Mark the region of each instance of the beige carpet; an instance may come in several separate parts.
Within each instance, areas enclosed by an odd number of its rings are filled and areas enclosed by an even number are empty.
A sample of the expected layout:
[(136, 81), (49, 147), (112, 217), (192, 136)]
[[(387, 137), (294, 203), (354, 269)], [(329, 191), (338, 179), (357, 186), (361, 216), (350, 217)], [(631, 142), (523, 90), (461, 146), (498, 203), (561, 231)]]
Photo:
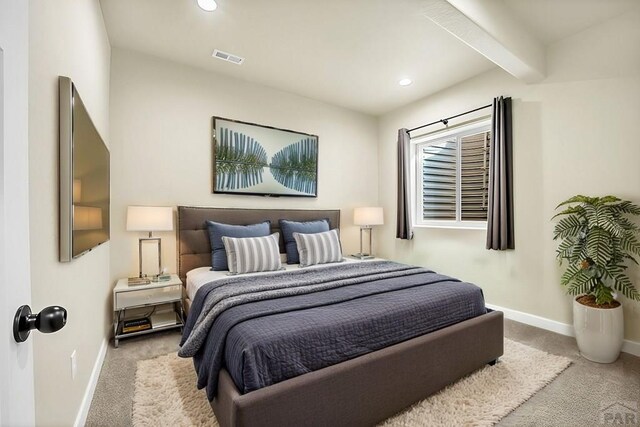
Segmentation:
[[(557, 356), (505, 339), (505, 353), (497, 365), (485, 367), (384, 422), (383, 427), (452, 426), (491, 426), (528, 399), (562, 372), (571, 363), (568, 358)], [(138, 362), (135, 383), (132, 419), (134, 426), (218, 426), (203, 390), (198, 391), (195, 386), (195, 374), (191, 359), (180, 359), (174, 352), (164, 356)]]

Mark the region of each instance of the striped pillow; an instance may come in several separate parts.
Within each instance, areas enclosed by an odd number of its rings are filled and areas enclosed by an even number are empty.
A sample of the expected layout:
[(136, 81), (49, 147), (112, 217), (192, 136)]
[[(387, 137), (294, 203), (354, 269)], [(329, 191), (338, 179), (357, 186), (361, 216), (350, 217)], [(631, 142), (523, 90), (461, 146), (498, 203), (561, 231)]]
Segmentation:
[(312, 234), (292, 233), (297, 244), (301, 267), (313, 265), (343, 261), (340, 241), (337, 230), (335, 229), (329, 231)]
[(268, 236), (258, 237), (236, 238), (224, 236), (222, 238), (226, 251), (229, 271), (230, 274), (238, 274), (255, 272), (279, 270), (282, 268), (279, 250), (279, 233), (274, 233)]

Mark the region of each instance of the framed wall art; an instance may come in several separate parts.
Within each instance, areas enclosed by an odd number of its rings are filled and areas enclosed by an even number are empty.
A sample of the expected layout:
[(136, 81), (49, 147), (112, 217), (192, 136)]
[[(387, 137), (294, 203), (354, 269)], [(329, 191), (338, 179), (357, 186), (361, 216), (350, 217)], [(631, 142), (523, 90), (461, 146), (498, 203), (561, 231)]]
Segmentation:
[(274, 196), (317, 197), (318, 151), (318, 136), (305, 133), (266, 126), (213, 116), (213, 192), (217, 193)]

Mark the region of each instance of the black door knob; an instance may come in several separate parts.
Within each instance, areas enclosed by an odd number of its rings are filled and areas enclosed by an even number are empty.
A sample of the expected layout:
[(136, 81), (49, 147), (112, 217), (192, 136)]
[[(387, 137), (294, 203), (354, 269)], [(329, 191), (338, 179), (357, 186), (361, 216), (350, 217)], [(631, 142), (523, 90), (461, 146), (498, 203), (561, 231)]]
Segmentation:
[(47, 307), (37, 314), (32, 314), (31, 309), (28, 305), (23, 305), (18, 309), (14, 318), (13, 333), (15, 341), (19, 343), (25, 341), (28, 337), (32, 329), (36, 329), (44, 333), (50, 333), (55, 332), (61, 329), (65, 326), (67, 318), (67, 311), (63, 307), (55, 306), (51, 306)]

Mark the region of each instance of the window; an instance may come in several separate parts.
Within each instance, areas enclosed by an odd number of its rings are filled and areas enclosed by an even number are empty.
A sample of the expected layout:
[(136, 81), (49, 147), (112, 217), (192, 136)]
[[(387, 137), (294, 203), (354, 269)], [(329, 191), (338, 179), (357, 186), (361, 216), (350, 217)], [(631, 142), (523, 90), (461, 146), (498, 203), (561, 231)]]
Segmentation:
[(483, 120), (463, 127), (412, 139), (413, 172), (415, 225), (442, 227), (469, 228), (486, 228), (488, 197), (490, 120)]

